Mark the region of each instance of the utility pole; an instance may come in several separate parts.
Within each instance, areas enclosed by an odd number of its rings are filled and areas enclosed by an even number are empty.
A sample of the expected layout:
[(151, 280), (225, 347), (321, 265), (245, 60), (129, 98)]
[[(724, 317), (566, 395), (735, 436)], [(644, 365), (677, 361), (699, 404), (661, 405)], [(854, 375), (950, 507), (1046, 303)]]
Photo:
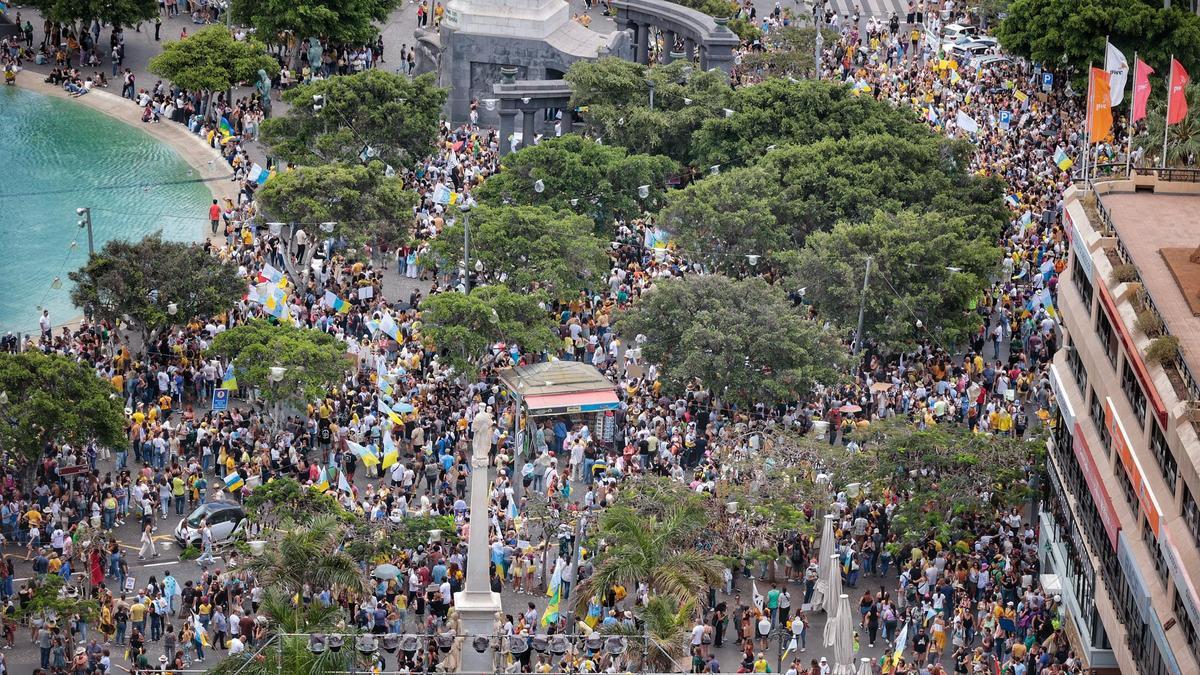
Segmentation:
[(470, 264), (469, 247), (470, 243), (469, 228), (469, 214), (471, 207), (470, 202), (465, 200), (459, 209), (463, 212), (464, 222), (463, 235), (464, 257), (463, 276), (464, 294), (469, 295), (471, 289), (470, 274)]
[(823, 17), (820, 10), (820, 7), (815, 0), (813, 6), (813, 22), (815, 33), (814, 68), (815, 80), (821, 80), (821, 57), (823, 48), (822, 21)]
[(860, 302), (860, 306), (858, 316), (857, 329), (851, 353), (857, 355), (861, 346), (864, 322), (865, 302), (868, 287), (870, 271), (872, 262), (872, 257), (867, 255), (866, 260), (863, 287)]
[(81, 230), (86, 228), (88, 239), (88, 246), (89, 258), (95, 254), (94, 247), (94, 242), (92, 220), (90, 211), (90, 207), (81, 207), (76, 210), (78, 215), (82, 217), (78, 224)]

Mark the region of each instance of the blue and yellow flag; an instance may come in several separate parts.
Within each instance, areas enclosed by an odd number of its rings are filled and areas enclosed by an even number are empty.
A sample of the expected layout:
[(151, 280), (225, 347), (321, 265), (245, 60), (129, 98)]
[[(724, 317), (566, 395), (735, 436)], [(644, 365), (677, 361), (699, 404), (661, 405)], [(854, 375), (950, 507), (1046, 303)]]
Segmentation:
[(238, 390), (238, 385), (236, 377), (234, 373), (234, 367), (231, 362), (227, 367), (223, 376), (221, 387), (221, 389), (228, 390)]
[(235, 492), (241, 489), (245, 485), (244, 481), (238, 472), (234, 471), (227, 475), (224, 480), (226, 489), (230, 492)]
[(326, 305), (340, 313), (347, 313), (350, 309), (351, 306), (349, 302), (341, 298), (332, 292), (327, 290), (325, 293), (324, 298)]

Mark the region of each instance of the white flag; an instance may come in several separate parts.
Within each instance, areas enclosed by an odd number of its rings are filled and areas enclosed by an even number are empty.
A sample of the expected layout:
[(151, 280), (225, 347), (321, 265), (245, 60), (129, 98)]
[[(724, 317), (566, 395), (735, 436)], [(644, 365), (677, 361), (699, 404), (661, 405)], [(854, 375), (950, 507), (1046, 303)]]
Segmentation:
[(961, 110), (958, 110), (956, 117), (956, 124), (961, 130), (970, 134), (976, 134), (979, 130), (979, 125), (973, 118)]
[(1129, 71), (1129, 65), (1123, 53), (1110, 43), (1106, 43), (1105, 70), (1111, 74), (1110, 81), (1110, 100), (1113, 107), (1117, 106), (1122, 103)]
[(757, 589), (756, 583), (752, 581), (752, 601), (756, 608), (763, 612), (764, 609), (764, 598)]

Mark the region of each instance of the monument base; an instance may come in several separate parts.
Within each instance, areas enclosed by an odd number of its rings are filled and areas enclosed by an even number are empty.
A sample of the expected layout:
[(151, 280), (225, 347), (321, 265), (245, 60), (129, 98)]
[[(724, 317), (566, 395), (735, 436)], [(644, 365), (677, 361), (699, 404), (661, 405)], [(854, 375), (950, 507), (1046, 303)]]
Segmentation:
[(461, 622), (464, 639), (460, 669), (464, 672), (484, 673), (494, 671), (494, 651), (490, 648), (482, 653), (477, 652), (472, 641), (477, 636), (492, 636), (495, 631), (496, 614), (502, 611), (501, 595), (493, 592), (482, 593), (461, 591), (454, 595), (454, 608)]
[[(629, 58), (633, 52), (629, 31), (616, 31), (605, 36), (569, 19), (569, 4), (563, 0), (456, 0), (447, 4), (447, 17), (435, 39), (430, 29), (420, 29), (415, 33), (420, 57), (418, 72), (438, 69), (439, 84), (450, 91), (447, 103), (447, 115), (455, 124), (468, 120), (472, 100), (493, 99), (493, 86), (501, 82), (500, 69), (505, 66), (517, 67), (517, 80), (558, 80), (578, 60), (614, 56)], [(480, 123), (498, 124), (499, 115), (481, 105), (479, 109)]]

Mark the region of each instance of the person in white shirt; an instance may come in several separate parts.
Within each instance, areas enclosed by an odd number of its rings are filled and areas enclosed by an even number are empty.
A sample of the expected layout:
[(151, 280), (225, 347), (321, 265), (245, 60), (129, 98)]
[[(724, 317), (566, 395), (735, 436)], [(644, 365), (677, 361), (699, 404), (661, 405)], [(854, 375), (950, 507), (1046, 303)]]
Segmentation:
[(232, 656), (240, 654), (245, 651), (245, 646), (238, 636), (235, 636), (230, 639), (228, 655)]

